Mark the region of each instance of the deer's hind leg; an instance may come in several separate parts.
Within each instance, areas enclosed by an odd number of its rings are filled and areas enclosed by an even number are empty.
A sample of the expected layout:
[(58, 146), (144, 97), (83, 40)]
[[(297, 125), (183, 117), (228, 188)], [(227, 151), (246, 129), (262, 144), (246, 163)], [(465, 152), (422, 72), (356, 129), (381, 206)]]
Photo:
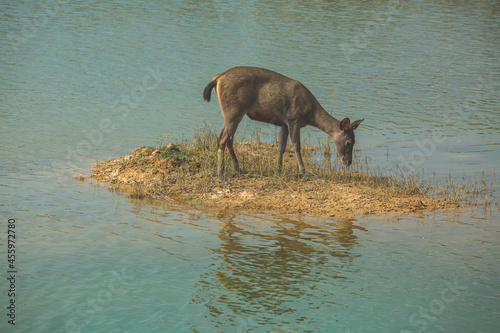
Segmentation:
[(227, 145), (228, 149), (233, 161), (234, 165), (235, 171), (239, 173), (241, 172), (241, 170), (239, 166), (239, 163), (234, 151), (233, 145), (234, 137), (234, 133), (229, 139), (227, 143)]
[(236, 171), (240, 171), (239, 164), (236, 156), (234, 150), (233, 145), (234, 135), (239, 124), (244, 114), (240, 115), (242, 116), (225, 117), (224, 124), (222, 129), (218, 136), (218, 176), (222, 177), (224, 173), (224, 152), (227, 144), (228, 149), (233, 160)]

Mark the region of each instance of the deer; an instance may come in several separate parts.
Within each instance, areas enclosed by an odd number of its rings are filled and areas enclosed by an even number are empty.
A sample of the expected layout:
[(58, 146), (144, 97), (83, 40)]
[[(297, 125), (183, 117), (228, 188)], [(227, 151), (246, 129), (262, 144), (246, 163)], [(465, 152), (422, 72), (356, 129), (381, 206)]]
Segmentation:
[(305, 126), (310, 125), (315, 127), (326, 133), (333, 139), (336, 149), (337, 155), (343, 164), (349, 166), (352, 162), (353, 147), (355, 143), (355, 136), (354, 131), (364, 119), (352, 122), (347, 117), (340, 121), (329, 114), (320, 104), (312, 93), (300, 82), (268, 69), (255, 67), (237, 66), (216, 75), (203, 91), (203, 99), (209, 103), (211, 99), (211, 92), (214, 88), (219, 102), (224, 119), (223, 127), (217, 138), (217, 171), (219, 178), (224, 176), (224, 154), (226, 146), (233, 160), (235, 172), (241, 172), (233, 146), (234, 136), (238, 126), (245, 115), (254, 120), (275, 125), (280, 127), (278, 142), (278, 169), (282, 170), (283, 155), (286, 149), (289, 134), (293, 145), (300, 175), (306, 173), (301, 154), (300, 129)]

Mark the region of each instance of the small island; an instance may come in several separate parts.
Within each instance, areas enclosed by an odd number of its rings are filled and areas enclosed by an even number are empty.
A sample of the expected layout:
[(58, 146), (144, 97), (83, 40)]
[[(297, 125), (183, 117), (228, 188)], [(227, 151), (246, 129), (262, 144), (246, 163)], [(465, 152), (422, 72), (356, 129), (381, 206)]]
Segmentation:
[(273, 214), (286, 214), (328, 217), (350, 218), (360, 214), (399, 215), (460, 208), (462, 201), (449, 195), (438, 197), (430, 195), (431, 187), (411, 177), (406, 178), (376, 175), (367, 168), (348, 168), (331, 165), (333, 151), (329, 145), (320, 148), (303, 145), (303, 152), (308, 172), (304, 175), (298, 175), (293, 149), (288, 148), (285, 154), (282, 171), (277, 168), (277, 144), (261, 143), (258, 137), (254, 140), (235, 143), (235, 149), (241, 157), (242, 173), (237, 173), (229, 166), (225, 178), (217, 177), (216, 133), (204, 128), (196, 132), (192, 140), (166, 144), (161, 144), (157, 147), (139, 147), (128, 155), (106, 161), (97, 162), (93, 167), (90, 178), (110, 184), (113, 188), (127, 193), (133, 198), (152, 198), (200, 207), (207, 207), (222, 211), (240, 211)]

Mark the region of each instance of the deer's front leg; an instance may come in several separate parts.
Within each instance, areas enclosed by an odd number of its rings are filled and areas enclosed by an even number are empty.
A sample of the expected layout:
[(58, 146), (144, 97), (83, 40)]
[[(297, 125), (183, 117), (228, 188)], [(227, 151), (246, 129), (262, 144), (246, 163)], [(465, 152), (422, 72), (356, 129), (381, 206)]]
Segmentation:
[(300, 127), (297, 125), (289, 125), (289, 128), (291, 139), (296, 155), (299, 171), (301, 174), (305, 173), (305, 168), (302, 159), (301, 154), (300, 133)]
[(280, 129), (278, 141), (279, 155), (278, 162), (278, 166), (281, 171), (282, 168), (282, 160), (284, 152), (285, 152), (288, 138), (288, 128), (286, 125), (282, 125)]

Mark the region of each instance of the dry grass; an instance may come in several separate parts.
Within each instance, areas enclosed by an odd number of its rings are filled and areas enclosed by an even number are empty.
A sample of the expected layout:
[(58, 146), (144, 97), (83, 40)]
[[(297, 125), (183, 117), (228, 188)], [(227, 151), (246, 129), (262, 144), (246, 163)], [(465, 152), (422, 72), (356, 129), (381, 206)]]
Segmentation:
[(245, 210), (264, 212), (291, 213), (325, 216), (352, 216), (358, 214), (403, 214), (441, 209), (456, 208), (464, 204), (491, 204), (491, 188), (479, 179), (460, 185), (451, 181), (440, 184), (418, 174), (411, 174), (403, 176), (388, 175), (373, 169), (365, 161), (359, 161), (349, 168), (339, 165), (336, 158), (332, 158), (332, 149), (329, 141), (322, 143), (321, 148), (304, 145), (302, 151), (307, 172), (304, 176), (298, 174), (294, 152), (288, 147), (284, 157), (282, 172), (277, 169), (277, 144), (261, 143), (257, 131), (252, 142), (240, 138), (234, 145), (243, 173), (234, 172), (230, 156), (226, 154), (226, 176), (222, 179), (216, 176), (217, 165), (217, 133), (206, 126), (197, 130), (191, 139), (160, 140), (157, 147), (142, 147), (134, 150), (132, 154), (109, 161), (98, 162), (94, 168), (92, 178), (107, 182), (129, 193), (135, 198), (153, 197), (222, 209)]

